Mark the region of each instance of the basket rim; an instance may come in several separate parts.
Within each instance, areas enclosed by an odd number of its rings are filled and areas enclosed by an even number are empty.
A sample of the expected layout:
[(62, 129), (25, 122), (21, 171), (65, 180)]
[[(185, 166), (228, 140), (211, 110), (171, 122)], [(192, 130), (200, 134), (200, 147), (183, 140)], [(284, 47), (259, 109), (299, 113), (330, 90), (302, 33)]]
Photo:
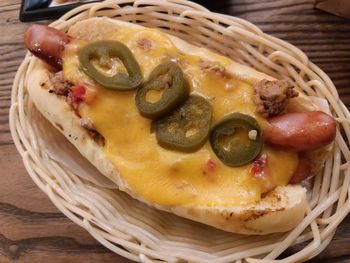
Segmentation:
[[(64, 206), (52, 187), (48, 184), (44, 185), (36, 174), (39, 171), (34, 171), (31, 163), (36, 162), (40, 163), (40, 160), (35, 160), (36, 153), (31, 151), (26, 137), (23, 133), (23, 128), (21, 124), (26, 119), (25, 110), (19, 102), (19, 98), (23, 98), (23, 91), (18, 90), (19, 83), (24, 81), (23, 75), (19, 74), (24, 69), (28, 69), (24, 73), (24, 77), (30, 70), (30, 64), (31, 60), (30, 55), (27, 54), (16, 75), (12, 89), (11, 99), (10, 120), (10, 126), (11, 134), (17, 149), (21, 155), (26, 168), (33, 180), (50, 198), (53, 203), (69, 218), (79, 225), (86, 229), (102, 244), (110, 248), (107, 240), (100, 234), (94, 230), (90, 220), (86, 218), (80, 220)], [(339, 99), (338, 93), (334, 85), (327, 75), (319, 68), (311, 62), (305, 54), (298, 48), (285, 41), (278, 39), (264, 33), (254, 25), (244, 19), (214, 13), (204, 10), (188, 10), (188, 6), (186, 6), (187, 11), (183, 11), (183, 16), (201, 16), (207, 19), (213, 19), (215, 23), (230, 23), (229, 30), (237, 34), (245, 34), (254, 39), (258, 37), (266, 39), (265, 44), (269, 41), (275, 41), (282, 47), (282, 51), (277, 51), (270, 57), (271, 61), (282, 58), (287, 58), (306, 72), (305, 68), (319, 77), (310, 84), (314, 86), (326, 84), (329, 93), (328, 96), (339, 103), (342, 114), (338, 119), (347, 118), (350, 114), (348, 110), (345, 106)], [(133, 8), (143, 5), (159, 5), (171, 3), (174, 8), (189, 2), (185, 0), (171, 0), (167, 1), (155, 0), (111, 0), (100, 3), (91, 3), (80, 6), (67, 13), (59, 19), (50, 24), (61, 29), (65, 26), (67, 20), (76, 18), (78, 14), (75, 12), (84, 10), (85, 14), (91, 16), (98, 13), (101, 8), (113, 5), (129, 3), (133, 3)], [(144, 262), (150, 262), (152, 258), (156, 258), (160, 256), (159, 254), (153, 254), (145, 249), (146, 253), (124, 253), (123, 251), (114, 249), (115, 252), (133, 260)], [(341, 198), (343, 198), (345, 208), (337, 219), (339, 224), (342, 218), (350, 211), (350, 205), (345, 200), (346, 196), (341, 197), (340, 187), (339, 190), (329, 195), (325, 195), (325, 202), (336, 202)], [(315, 220), (311, 220), (313, 216), (309, 216), (313, 235), (314, 235), (314, 243), (321, 247), (321, 235)], [(331, 225), (325, 238), (325, 243), (332, 238), (336, 228), (335, 222), (329, 222), (328, 226)], [(291, 245), (289, 244), (282, 244), (278, 249), (273, 248), (266, 259), (272, 260), (281, 251), (281, 247)], [(343, 169), (350, 173), (350, 169), (347, 163), (343, 163)], [(284, 51), (293, 46), (293, 52), (284, 53)], [(250, 262), (260, 262), (258, 259), (246, 260)], [(174, 261), (181, 257), (172, 257)], [(342, 135), (338, 134), (341, 138), (345, 141)], [(345, 129), (350, 129), (349, 124)], [(320, 237), (315, 239), (315, 235)], [(28, 128), (25, 124), (24, 128)]]

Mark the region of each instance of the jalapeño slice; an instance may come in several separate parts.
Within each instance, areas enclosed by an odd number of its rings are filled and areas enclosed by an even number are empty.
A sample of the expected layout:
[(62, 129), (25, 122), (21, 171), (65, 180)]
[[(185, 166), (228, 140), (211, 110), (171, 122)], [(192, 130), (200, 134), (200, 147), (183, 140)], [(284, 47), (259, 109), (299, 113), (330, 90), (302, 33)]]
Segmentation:
[(263, 145), (263, 141), (259, 125), (255, 119), (248, 115), (240, 113), (231, 113), (216, 124), (215, 124), (210, 133), (210, 142), (213, 150), (217, 156), (225, 165), (232, 166), (242, 166), (254, 160), (261, 151)]
[[(104, 41), (97, 41), (87, 45), (80, 51), (79, 58), (80, 63), (84, 72), (98, 83), (107, 88), (121, 90), (131, 90), (137, 88), (141, 84), (143, 79), (140, 68), (132, 53), (127, 46), (118, 41), (106, 40)], [(98, 60), (101, 65), (106, 63), (111, 57), (116, 57), (121, 60), (127, 72), (120, 72), (111, 77), (106, 76), (99, 72), (91, 62), (94, 59)]]
[(201, 147), (205, 142), (208, 136), (210, 128), (210, 123), (212, 115), (212, 108), (209, 102), (205, 98), (191, 95), (181, 107), (177, 108), (169, 115), (161, 119), (155, 121), (154, 124), (157, 140), (160, 145), (168, 149), (189, 152), (194, 151)]
[[(189, 94), (189, 84), (184, 75), (180, 67), (175, 62), (165, 62), (157, 66), (150, 75), (149, 80), (138, 89), (135, 98), (136, 104), (139, 111), (143, 116), (150, 118), (156, 118), (163, 117), (187, 99)], [(151, 97), (152, 93), (154, 98)]]

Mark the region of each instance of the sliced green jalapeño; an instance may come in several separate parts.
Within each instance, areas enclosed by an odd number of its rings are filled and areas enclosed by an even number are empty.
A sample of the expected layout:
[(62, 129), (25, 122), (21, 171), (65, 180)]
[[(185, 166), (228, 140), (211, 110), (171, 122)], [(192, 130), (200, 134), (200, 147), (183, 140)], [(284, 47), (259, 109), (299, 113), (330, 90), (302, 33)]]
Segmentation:
[(165, 62), (157, 66), (150, 75), (149, 80), (140, 87), (137, 91), (135, 99), (138, 110), (144, 116), (148, 118), (156, 118), (163, 117), (186, 100), (189, 95), (189, 84), (184, 75), (180, 67), (175, 62)]
[[(98, 83), (107, 88), (119, 90), (131, 90), (137, 88), (141, 84), (143, 79), (140, 68), (132, 53), (126, 45), (118, 41), (107, 40), (105, 41), (98, 41), (88, 44), (80, 51), (79, 60), (82, 68), (84, 72)], [(101, 64), (106, 64), (106, 61), (114, 57), (120, 59), (126, 69), (127, 72), (120, 72), (110, 77), (99, 72), (91, 62), (94, 58), (96, 60)]]
[(190, 96), (181, 107), (177, 108), (169, 115), (154, 122), (154, 126), (158, 143), (163, 147), (173, 150), (188, 152), (194, 151), (200, 148), (205, 142), (208, 136), (210, 128), (210, 123), (212, 116), (212, 108), (209, 102), (205, 98), (198, 96)]
[(240, 113), (231, 113), (218, 122), (211, 130), (209, 139), (213, 150), (219, 159), (226, 165), (235, 167), (236, 166), (242, 166), (254, 160), (262, 150), (263, 142), (260, 127), (256, 120), (252, 117), (248, 115)]

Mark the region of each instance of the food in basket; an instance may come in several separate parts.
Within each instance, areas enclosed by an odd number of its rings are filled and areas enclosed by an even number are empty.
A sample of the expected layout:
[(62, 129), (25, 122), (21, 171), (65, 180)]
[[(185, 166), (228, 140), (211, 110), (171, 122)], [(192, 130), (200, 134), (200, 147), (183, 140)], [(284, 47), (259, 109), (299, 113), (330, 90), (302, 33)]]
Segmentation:
[(319, 101), (306, 96), (285, 80), (278, 80), (209, 50), (195, 46), (158, 30), (107, 18), (90, 18), (73, 24), (66, 33), (41, 25), (33, 25), (25, 33), (25, 43), (28, 49), (41, 60), (36, 62), (28, 77), (26, 85), (31, 99), (42, 114), (75, 145), (80, 152), (105, 175), (133, 197), (157, 208), (228, 231), (245, 234), (266, 234), (291, 230), (303, 219), (306, 211), (306, 190), (301, 185), (302, 181), (321, 169), (334, 140), (336, 129), (335, 120), (318, 106)]

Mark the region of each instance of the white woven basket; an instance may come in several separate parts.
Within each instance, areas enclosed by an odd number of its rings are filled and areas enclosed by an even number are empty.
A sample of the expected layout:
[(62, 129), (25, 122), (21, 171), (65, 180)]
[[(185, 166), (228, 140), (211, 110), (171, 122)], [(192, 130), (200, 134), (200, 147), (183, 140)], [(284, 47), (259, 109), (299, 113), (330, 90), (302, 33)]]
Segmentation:
[(260, 236), (242, 236), (217, 230), (149, 207), (133, 199), (122, 192), (98, 186), (78, 176), (70, 169), (49, 157), (38, 140), (38, 135), (33, 118), (37, 113), (28, 97), (24, 84), (27, 75), (31, 69), (32, 56), (28, 54), (21, 65), (15, 78), (12, 93), (12, 106), (10, 112), (10, 127), (14, 142), (23, 159), (26, 169), (34, 181), (66, 216), (85, 229), (102, 244), (114, 252), (132, 260), (143, 262), (177, 262), (181, 261), (202, 262), (270, 262), (277, 258), (289, 247), (295, 244), (303, 243), (303, 249), (291, 255), (286, 253), (281, 257), (281, 262), (305, 261), (320, 253), (330, 242), (338, 225), (350, 211), (349, 189), (350, 177), (349, 157), (350, 153), (347, 143), (350, 137), (349, 112), (339, 99), (337, 91), (329, 77), (308, 59), (302, 51), (288, 43), (264, 33), (254, 25), (244, 20), (230, 16), (212, 13), (201, 6), (185, 0), (114, 0), (84, 5), (69, 12), (50, 25), (63, 31), (76, 22), (92, 16), (104, 16), (157, 28), (200, 46), (205, 46), (230, 57), (236, 61), (250, 66), (277, 78), (287, 79), (302, 89), (306, 94), (326, 98), (330, 105), (332, 113), (342, 128), (342, 133), (337, 132), (336, 142), (332, 155), (326, 163), (323, 173), (315, 177), (311, 187), (308, 214), (300, 225), (289, 233)]

